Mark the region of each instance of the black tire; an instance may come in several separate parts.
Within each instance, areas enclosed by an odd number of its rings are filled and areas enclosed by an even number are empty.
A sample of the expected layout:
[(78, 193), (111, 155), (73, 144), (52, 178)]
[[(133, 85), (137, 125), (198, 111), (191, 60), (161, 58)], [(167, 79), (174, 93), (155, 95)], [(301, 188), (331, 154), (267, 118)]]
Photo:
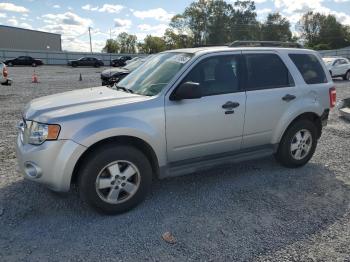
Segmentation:
[(32, 64), (32, 67), (36, 67), (37, 65), (34, 61)]
[(349, 81), (350, 79), (350, 71), (349, 69), (343, 77), (343, 80)]
[(12, 61), (11, 63), (10, 61), (8, 64), (9, 67), (12, 67), (13, 65)]
[(94, 67), (99, 68), (100, 66), (100, 64), (96, 63), (95, 63)]
[[(307, 119), (301, 119), (291, 124), (285, 132), (281, 140), (277, 151), (275, 155), (276, 160), (281, 163), (284, 167), (295, 168), (300, 167), (306, 164), (312, 157), (316, 149), (318, 136), (317, 135), (318, 131), (316, 125), (311, 121)], [(295, 159), (292, 155), (291, 148), (293, 141), (295, 135), (302, 130), (307, 130), (311, 134), (312, 142), (311, 146), (308, 152), (304, 155), (302, 159)]]
[[(78, 182), (81, 199), (86, 202), (92, 207), (98, 211), (107, 214), (116, 214), (128, 211), (144, 200), (152, 183), (152, 168), (146, 156), (139, 150), (131, 146), (114, 144), (110, 144), (99, 148), (92, 153), (88, 155), (79, 171), (79, 180)], [(107, 166), (116, 161), (126, 161), (132, 163), (137, 169), (139, 171), (140, 177), (137, 190), (130, 197), (123, 202), (119, 203), (109, 203), (101, 198), (98, 192), (97, 186), (97, 178), (102, 170)]]
[(77, 67), (77, 64), (73, 63), (72, 62), (72, 67)]

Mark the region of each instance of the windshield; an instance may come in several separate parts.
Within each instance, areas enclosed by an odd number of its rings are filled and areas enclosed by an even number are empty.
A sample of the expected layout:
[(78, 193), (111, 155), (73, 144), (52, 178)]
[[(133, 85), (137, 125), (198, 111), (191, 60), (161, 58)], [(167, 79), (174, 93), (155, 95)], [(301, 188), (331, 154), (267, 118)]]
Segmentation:
[(136, 69), (138, 67), (143, 63), (145, 62), (145, 59), (139, 59), (141, 60), (134, 61), (130, 63), (123, 67), (126, 69), (130, 71), (132, 71)]
[(175, 75), (191, 58), (194, 54), (186, 53), (169, 52), (159, 54), (147, 60), (134, 71), (119, 82), (118, 86), (128, 89), (137, 94), (151, 96), (157, 95), (170, 81)]
[(332, 63), (336, 60), (332, 59), (328, 59), (324, 58), (323, 60), (325, 63), (325, 64), (329, 65), (334, 64)]

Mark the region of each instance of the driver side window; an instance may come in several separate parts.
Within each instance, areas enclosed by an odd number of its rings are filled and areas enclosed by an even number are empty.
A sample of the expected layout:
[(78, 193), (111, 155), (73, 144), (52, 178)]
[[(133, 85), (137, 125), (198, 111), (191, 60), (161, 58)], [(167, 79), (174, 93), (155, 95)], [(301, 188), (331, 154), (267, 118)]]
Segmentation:
[(207, 96), (239, 92), (239, 63), (240, 55), (226, 55), (224, 56), (218, 56), (212, 57), (205, 59), (195, 66), (188, 74), (182, 82), (183, 83), (188, 82), (192, 82), (199, 83), (201, 91), (202, 96)]

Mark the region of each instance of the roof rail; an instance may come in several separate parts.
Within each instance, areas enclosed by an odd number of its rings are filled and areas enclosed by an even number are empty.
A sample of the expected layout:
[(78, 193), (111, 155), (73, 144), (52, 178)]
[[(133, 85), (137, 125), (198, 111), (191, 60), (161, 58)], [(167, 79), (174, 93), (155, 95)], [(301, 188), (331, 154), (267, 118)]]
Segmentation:
[(275, 47), (294, 48), (303, 48), (303, 46), (298, 43), (291, 42), (273, 41), (235, 41), (228, 45), (231, 47)]

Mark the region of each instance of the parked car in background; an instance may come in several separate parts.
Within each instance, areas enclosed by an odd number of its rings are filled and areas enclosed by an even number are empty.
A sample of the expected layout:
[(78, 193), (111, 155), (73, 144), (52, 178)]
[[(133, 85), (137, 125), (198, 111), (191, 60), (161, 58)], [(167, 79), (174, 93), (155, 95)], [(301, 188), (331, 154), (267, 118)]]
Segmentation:
[(139, 57), (135, 57), (130, 60), (126, 61), (126, 64), (128, 64), (136, 61), (142, 58)]
[(4, 62), (6, 65), (11, 66), (15, 66), (19, 65), (24, 66), (31, 66), (35, 67), (43, 64), (42, 60), (36, 59), (32, 58), (34, 57), (26, 56), (20, 56), (18, 57), (13, 59), (9, 59)]
[(132, 59), (132, 57), (130, 56), (121, 56), (117, 57), (118, 58), (112, 60), (111, 62), (111, 66), (116, 67), (120, 67), (125, 66), (127, 61)]
[(126, 66), (119, 68), (106, 69), (101, 73), (101, 77), (102, 85), (113, 85), (118, 82), (130, 73), (137, 68), (149, 58), (150, 56), (145, 58), (139, 59), (126, 65)]
[(68, 192), (72, 184), (78, 184), (79, 192), (83, 200), (100, 211), (111, 214), (127, 211), (142, 201), (150, 189), (152, 180), (197, 172), (228, 162), (235, 162), (273, 155), (283, 165), (290, 168), (300, 167), (308, 163), (314, 153), (323, 128), (327, 123), (329, 112), (336, 102), (336, 90), (327, 69), (316, 51), (290, 48), (251, 48), (222, 46), (173, 50), (156, 54), (112, 87), (87, 88), (35, 99), (26, 106), (19, 124), (19, 133), (16, 144), (18, 166), (26, 178), (45, 185), (56, 191)]
[(80, 59), (76, 60), (70, 60), (68, 61), (68, 65), (73, 67), (84, 66), (90, 66), (97, 67), (104, 66), (104, 65), (103, 61), (94, 57), (81, 57)]
[(348, 59), (347, 58), (339, 57), (324, 57), (323, 60), (325, 63), (332, 77), (341, 77), (345, 80), (350, 80), (350, 63)]
[(6, 65), (4, 63), (0, 62), (0, 84), (3, 85), (11, 85), (12, 81), (12, 80), (8, 78), (8, 71)]

